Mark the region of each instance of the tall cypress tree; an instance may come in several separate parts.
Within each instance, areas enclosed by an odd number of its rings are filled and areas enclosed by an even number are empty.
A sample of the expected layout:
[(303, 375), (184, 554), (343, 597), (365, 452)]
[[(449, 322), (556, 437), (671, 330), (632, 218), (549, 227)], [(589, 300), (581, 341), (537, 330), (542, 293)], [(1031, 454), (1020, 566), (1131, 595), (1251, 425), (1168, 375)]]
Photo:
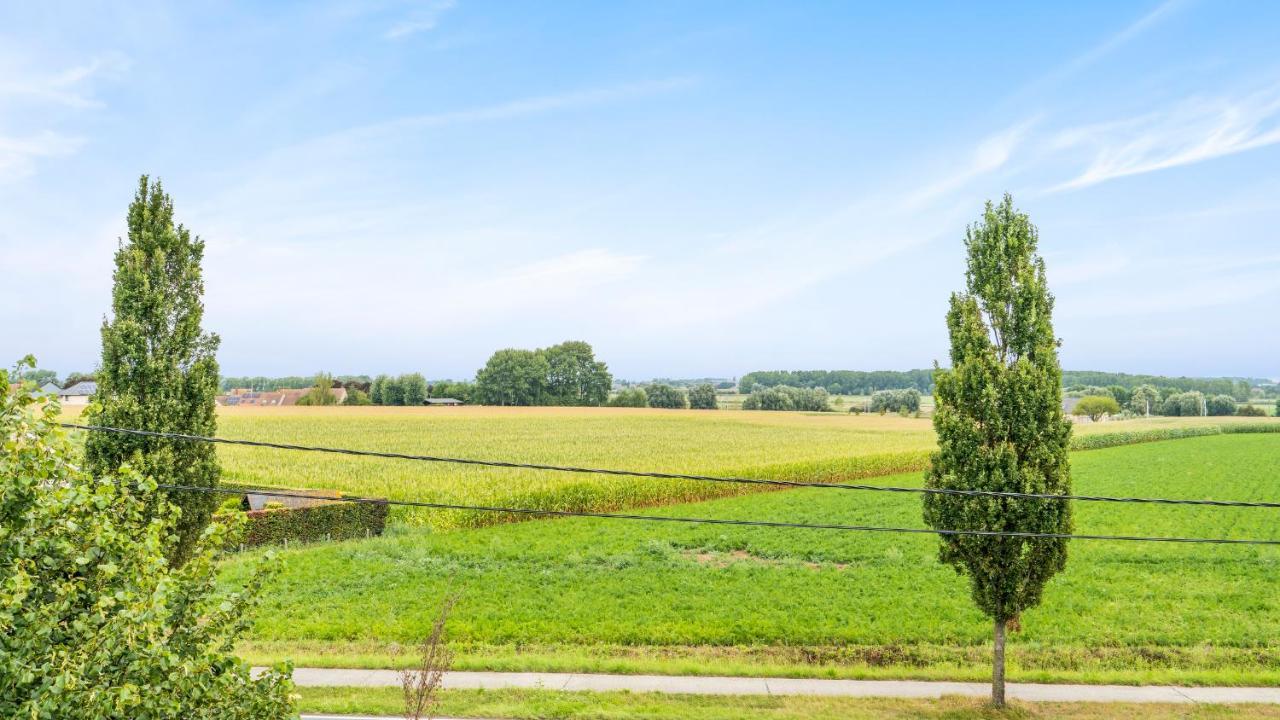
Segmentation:
[[(160, 184), (143, 175), (127, 214), (128, 239), (121, 242), (115, 257), (112, 318), (105, 319), (101, 330), (102, 354), (97, 391), (88, 413), (94, 424), (208, 436), (216, 433), (215, 398), (218, 388), (217, 335), (202, 332), (203, 303), (202, 260), (205, 244), (181, 225), (175, 225), (172, 201)], [(96, 476), (114, 475), (124, 462), (160, 483), (209, 487), (218, 486), (220, 470), (212, 444), (107, 433), (90, 433), (85, 447), (89, 470)], [(214, 493), (173, 490), (168, 499), (182, 510), (177, 526), (178, 542), (169, 556), (175, 564), (184, 563), (218, 503)]]
[[(1026, 214), (1016, 211), (1008, 194), (997, 207), (988, 202), (982, 220), (967, 229), (966, 292), (952, 294), (947, 320), (951, 346), (951, 370), (935, 370), (935, 425), (939, 447), (926, 474), (926, 487), (1026, 493), (1070, 494), (1068, 444), (1072, 427), (1061, 410), (1061, 372), (1051, 318), (1054, 300), (1047, 288), (1044, 263), (1037, 253), (1038, 233)], [(974, 602), (994, 621), (993, 704), (1004, 705), (1004, 656), (1006, 624), (1037, 604), (1047, 581), (1066, 566), (1066, 539), (980, 536), (941, 536), (940, 560), (969, 575)], [(924, 520), (933, 528), (1040, 533), (1069, 533), (1072, 527), (1071, 510), (1067, 501), (933, 494), (924, 495)]]

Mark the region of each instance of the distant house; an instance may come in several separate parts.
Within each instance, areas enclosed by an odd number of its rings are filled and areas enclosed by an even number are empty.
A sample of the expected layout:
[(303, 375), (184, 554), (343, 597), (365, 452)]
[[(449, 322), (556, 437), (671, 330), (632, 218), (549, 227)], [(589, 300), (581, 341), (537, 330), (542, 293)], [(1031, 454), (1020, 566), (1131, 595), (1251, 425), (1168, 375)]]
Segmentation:
[(425, 405), (430, 406), (460, 406), (464, 404), (461, 400), (450, 398), (427, 398), (424, 402)]
[[(310, 392), (312, 388), (294, 389), (284, 389), (276, 391), (257, 391), (241, 388), (231, 390), (227, 393), (216, 398), (217, 403), (224, 406), (290, 406), (297, 405), (300, 398)], [(337, 404), (343, 403), (347, 397), (347, 390), (343, 388), (332, 388), (330, 392)]]
[(61, 388), (56, 384), (52, 382), (47, 382), (38, 389), (42, 394), (50, 396), (56, 396), (61, 392)]
[(97, 386), (96, 382), (92, 381), (82, 381), (68, 387), (58, 390), (57, 395), (62, 405), (87, 405), (92, 395), (96, 392)]

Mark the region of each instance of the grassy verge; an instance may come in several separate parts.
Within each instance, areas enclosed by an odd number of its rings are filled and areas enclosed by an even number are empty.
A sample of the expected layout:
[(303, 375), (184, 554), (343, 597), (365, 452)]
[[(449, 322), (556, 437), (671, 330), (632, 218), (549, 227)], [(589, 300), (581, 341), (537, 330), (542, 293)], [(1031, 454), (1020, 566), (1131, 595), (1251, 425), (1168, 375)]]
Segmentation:
[[(990, 646), (961, 647), (925, 645), (798, 647), (790, 646), (720, 647), (581, 645), (481, 645), (456, 643), (453, 670), (467, 671), (582, 673), (842, 679), (901, 679), (987, 682), (990, 678)], [(1010, 682), (1209, 686), (1280, 686), (1280, 649), (1137, 647), (1049, 647), (1018, 645), (1011, 648), (1007, 663)], [(403, 668), (415, 665), (413, 657), (394, 644), (325, 642), (250, 642), (238, 644), (237, 654), (254, 665), (268, 665), (289, 659), (298, 667), (362, 668)]]
[[(937, 700), (787, 696), (703, 696), (616, 692), (593, 693), (540, 690), (502, 690), (498, 691), (444, 691), (438, 714), (453, 717), (498, 718), (516, 720), (553, 718), (569, 720), (615, 720), (621, 718), (652, 720), (890, 720), (923, 719), (956, 720), (1057, 718), (1071, 720), (1107, 720), (1119, 717), (1129, 720), (1242, 718), (1280, 718), (1280, 707), (1261, 705), (1193, 705), (1085, 703), (1051, 703), (1015, 704), (1004, 711), (994, 711), (978, 699), (948, 697)], [(399, 688), (302, 688), (300, 710), (313, 713), (397, 715), (402, 707)]]
[[(394, 647), (424, 636), (444, 586), (451, 582), (466, 592), (451, 621), (451, 634), (468, 669), (689, 673), (834, 677), (983, 678), (988, 660), (989, 624), (971, 605), (965, 580), (936, 562), (937, 541), (925, 536), (618, 522), (577, 518), (438, 533), (401, 526), (386, 537), (294, 549), (281, 553), (285, 568), (270, 586), (245, 649), (256, 661), (289, 654), (300, 664), (379, 666), (394, 663)], [(1011, 643), (1013, 680), (1280, 685), (1280, 547), (1074, 542), (1067, 570), (1050, 583), (1041, 606), (1027, 613)], [(1073, 455), (1076, 490), (1086, 494), (1273, 499), (1280, 470), (1280, 435), (1216, 435)], [(815, 489), (761, 494), (650, 511), (656, 514), (912, 527), (920, 524), (918, 497)], [(1212, 537), (1275, 537), (1274, 512), (1260, 509), (1077, 503), (1077, 532)], [(246, 553), (223, 566), (228, 580), (243, 579), (256, 553)], [(895, 484), (919, 483), (919, 474), (893, 478)]]

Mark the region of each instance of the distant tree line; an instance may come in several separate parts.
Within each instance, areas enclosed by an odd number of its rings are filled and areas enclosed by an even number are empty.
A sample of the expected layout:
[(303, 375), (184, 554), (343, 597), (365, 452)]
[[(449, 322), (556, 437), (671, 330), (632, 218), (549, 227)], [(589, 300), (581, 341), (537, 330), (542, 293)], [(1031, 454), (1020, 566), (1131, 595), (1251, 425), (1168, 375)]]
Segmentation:
[(1268, 380), (1256, 378), (1233, 378), (1229, 377), (1211, 378), (1175, 377), (1089, 371), (1063, 371), (1063, 385), (1069, 392), (1078, 388), (1090, 386), (1116, 386), (1130, 390), (1143, 385), (1147, 385), (1163, 389), (1168, 388), (1184, 392), (1197, 391), (1205, 395), (1230, 395), (1240, 401), (1245, 401), (1249, 399), (1252, 387), (1266, 385)]
[(823, 388), (830, 394), (868, 395), (877, 390), (913, 388), (924, 394), (931, 394), (933, 390), (933, 369), (919, 369), (904, 371), (822, 371), (755, 371), (742, 376), (739, 381), (739, 388), (748, 393), (757, 385), (767, 388), (786, 385), (797, 388)]
[[(255, 391), (268, 392), (286, 389), (301, 389), (314, 387), (317, 376), (310, 376), (288, 376), (278, 377), (256, 376), (226, 376), (221, 378), (219, 389), (223, 392), (239, 388), (245, 388)], [(372, 380), (369, 375), (338, 375), (329, 377), (335, 387), (349, 387), (353, 384), (367, 390)]]
[[(1197, 390), (1182, 391), (1174, 387), (1160, 387), (1150, 384), (1144, 384), (1131, 389), (1118, 385), (1104, 387), (1096, 386), (1075, 387), (1066, 395), (1080, 397), (1074, 412), (1097, 419), (1104, 414), (1116, 414), (1123, 412), (1141, 416), (1154, 415), (1178, 417), (1244, 415), (1256, 414), (1258, 409), (1237, 408), (1237, 396), (1225, 393), (1209, 395)], [(1107, 404), (1104, 400), (1113, 402), (1114, 406)]]

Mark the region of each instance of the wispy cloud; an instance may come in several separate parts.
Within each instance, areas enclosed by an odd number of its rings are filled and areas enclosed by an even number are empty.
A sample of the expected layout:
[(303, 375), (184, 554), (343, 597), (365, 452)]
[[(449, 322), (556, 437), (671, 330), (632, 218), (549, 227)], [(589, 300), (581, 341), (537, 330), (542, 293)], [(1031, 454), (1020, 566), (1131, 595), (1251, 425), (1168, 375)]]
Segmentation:
[(97, 76), (118, 74), (128, 68), (129, 63), (122, 55), (110, 54), (53, 74), (30, 73), (14, 68), (0, 68), (0, 96), (40, 103), (47, 103), (80, 109), (101, 107), (102, 103), (93, 97), (86, 86), (90, 80)]
[(965, 187), (977, 178), (1000, 169), (1006, 165), (1038, 120), (1032, 118), (991, 135), (979, 142), (973, 150), (966, 166), (962, 169), (937, 181), (928, 184), (910, 195), (904, 203), (906, 207), (913, 208), (927, 204), (943, 196)]
[(384, 38), (388, 40), (399, 40), (421, 32), (428, 31), (436, 28), (442, 15), (456, 6), (455, 0), (434, 0), (424, 4), (405, 18), (395, 24), (384, 33)]
[(1070, 180), (1055, 186), (1051, 190), (1077, 189), (1110, 180), (1199, 162), (1280, 143), (1280, 88), (1279, 84), (1241, 96), (1190, 100), (1168, 110), (1120, 121), (1071, 128), (1059, 132), (1049, 142), (1049, 149), (1071, 151), (1092, 150), (1092, 159), (1085, 170)]
[(51, 131), (44, 131), (27, 137), (9, 137), (0, 135), (0, 178), (12, 180), (30, 175), (34, 168), (35, 159), (71, 155), (83, 145), (83, 138), (65, 136)]
[(1133, 23), (1091, 48), (1072, 59), (1046, 78), (1046, 80), (1057, 80), (1066, 78), (1092, 65), (1099, 60), (1132, 41), (1170, 15), (1189, 4), (1188, 0), (1166, 0)]

